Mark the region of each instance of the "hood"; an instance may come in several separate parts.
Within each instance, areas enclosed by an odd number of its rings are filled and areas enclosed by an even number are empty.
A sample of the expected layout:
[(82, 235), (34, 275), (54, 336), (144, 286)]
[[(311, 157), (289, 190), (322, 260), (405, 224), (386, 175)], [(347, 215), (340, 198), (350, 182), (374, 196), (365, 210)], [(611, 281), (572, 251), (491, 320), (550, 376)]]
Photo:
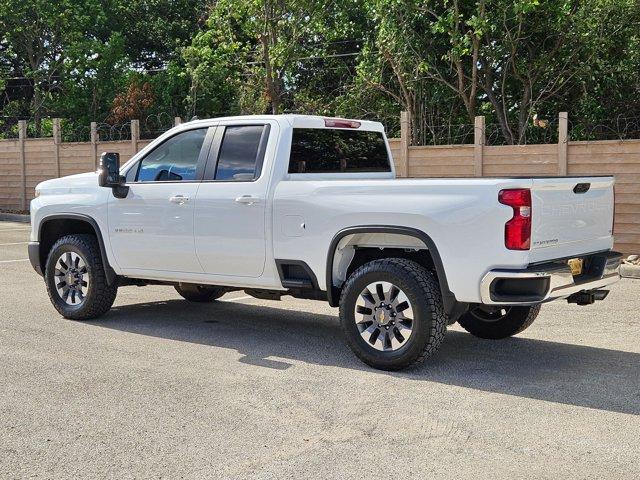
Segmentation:
[(63, 190), (67, 191), (78, 188), (85, 189), (83, 188), (93, 189), (98, 188), (98, 176), (97, 172), (89, 172), (87, 173), (77, 174), (43, 181), (36, 186), (36, 189), (41, 191)]

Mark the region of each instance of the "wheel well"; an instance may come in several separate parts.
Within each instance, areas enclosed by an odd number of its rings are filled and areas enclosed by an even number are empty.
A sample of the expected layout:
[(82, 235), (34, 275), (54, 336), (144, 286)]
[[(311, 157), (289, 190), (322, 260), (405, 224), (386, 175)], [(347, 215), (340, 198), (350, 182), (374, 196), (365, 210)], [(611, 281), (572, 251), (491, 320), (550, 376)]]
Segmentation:
[(76, 218), (70, 217), (58, 217), (44, 220), (40, 227), (39, 234), (39, 259), (42, 272), (44, 272), (47, 258), (50, 251), (57, 240), (67, 235), (76, 234), (87, 234), (95, 236), (97, 238), (108, 283), (111, 284), (115, 279), (115, 273), (109, 264), (105, 253), (103, 241), (99, 229), (91, 219), (80, 217)]
[(426, 269), (433, 272), (437, 279), (437, 272), (430, 251), (425, 249), (414, 250), (395, 248), (384, 248), (368, 247), (355, 247), (354, 256), (346, 272), (347, 278), (359, 267), (371, 261), (384, 258), (403, 258), (415, 261)]
[(449, 314), (453, 314), (465, 306), (456, 300), (455, 295), (450, 291), (442, 262), (437, 249), (431, 238), (422, 231), (408, 227), (388, 226), (364, 226), (348, 228), (336, 234), (330, 245), (326, 271), (327, 279), (327, 295), (330, 305), (334, 306), (338, 305), (342, 285), (348, 276), (360, 266), (372, 260), (394, 257), (413, 260), (433, 272), (441, 288), (445, 310)]

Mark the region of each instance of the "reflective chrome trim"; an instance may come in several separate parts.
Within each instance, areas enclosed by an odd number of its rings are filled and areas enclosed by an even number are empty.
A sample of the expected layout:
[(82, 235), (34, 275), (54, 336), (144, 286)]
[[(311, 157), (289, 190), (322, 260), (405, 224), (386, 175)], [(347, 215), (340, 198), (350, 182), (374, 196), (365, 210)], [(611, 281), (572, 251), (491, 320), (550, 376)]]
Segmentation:
[[(560, 298), (564, 298), (574, 293), (586, 290), (592, 290), (602, 288), (617, 282), (620, 278), (619, 271), (622, 256), (616, 252), (607, 252), (603, 254), (606, 258), (599, 274), (576, 283), (568, 265), (561, 260), (551, 261), (543, 265), (535, 266), (520, 270), (506, 270), (499, 269), (489, 271), (483, 278), (481, 282), (481, 295), (482, 303), (488, 305), (525, 305), (545, 302)], [(528, 279), (549, 278), (549, 287), (544, 295), (538, 298), (515, 301), (494, 300), (492, 297), (491, 286), (496, 279)], [(585, 257), (595, 257), (598, 255), (587, 255)]]

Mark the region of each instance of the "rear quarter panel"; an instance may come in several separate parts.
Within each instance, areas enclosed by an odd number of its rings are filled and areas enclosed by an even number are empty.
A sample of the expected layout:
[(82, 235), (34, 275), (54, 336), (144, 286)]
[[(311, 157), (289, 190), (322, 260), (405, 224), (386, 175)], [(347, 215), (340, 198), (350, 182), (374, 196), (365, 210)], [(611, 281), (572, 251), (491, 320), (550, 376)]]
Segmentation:
[(295, 180), (295, 174), (277, 184), (273, 202), (273, 237), (274, 259), (302, 259), (312, 268), (322, 289), (326, 286), (326, 267), (330, 244), (336, 234), (346, 228), (360, 226), (400, 226), (416, 228), (429, 235), (434, 242), (442, 260), (450, 289), (459, 301), (480, 302), (479, 280), (492, 268), (522, 268), (528, 264), (528, 252), (508, 251), (504, 246), (504, 224), (511, 217), (512, 209), (497, 202), (498, 192), (504, 188), (530, 188), (531, 179), (422, 179), (380, 180), (350, 179), (336, 180)]

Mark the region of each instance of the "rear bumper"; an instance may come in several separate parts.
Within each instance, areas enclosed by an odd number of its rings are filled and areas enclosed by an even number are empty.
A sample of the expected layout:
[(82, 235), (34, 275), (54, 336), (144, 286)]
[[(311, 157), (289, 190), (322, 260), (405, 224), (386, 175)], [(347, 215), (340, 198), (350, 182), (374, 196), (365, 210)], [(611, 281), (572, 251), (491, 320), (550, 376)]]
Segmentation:
[(574, 277), (566, 259), (560, 259), (538, 264), (531, 265), (525, 269), (517, 270), (496, 269), (488, 272), (482, 280), (481, 285), (481, 298), (483, 304), (494, 305), (534, 304), (567, 297), (577, 292), (599, 289), (607, 286), (619, 280), (619, 267), (623, 256), (617, 252), (609, 251), (580, 256), (584, 259), (584, 268), (582, 274)]
[(40, 262), (40, 247), (39, 242), (29, 242), (28, 247), (28, 256), (31, 264), (35, 271), (41, 276), (43, 276), (43, 274)]

